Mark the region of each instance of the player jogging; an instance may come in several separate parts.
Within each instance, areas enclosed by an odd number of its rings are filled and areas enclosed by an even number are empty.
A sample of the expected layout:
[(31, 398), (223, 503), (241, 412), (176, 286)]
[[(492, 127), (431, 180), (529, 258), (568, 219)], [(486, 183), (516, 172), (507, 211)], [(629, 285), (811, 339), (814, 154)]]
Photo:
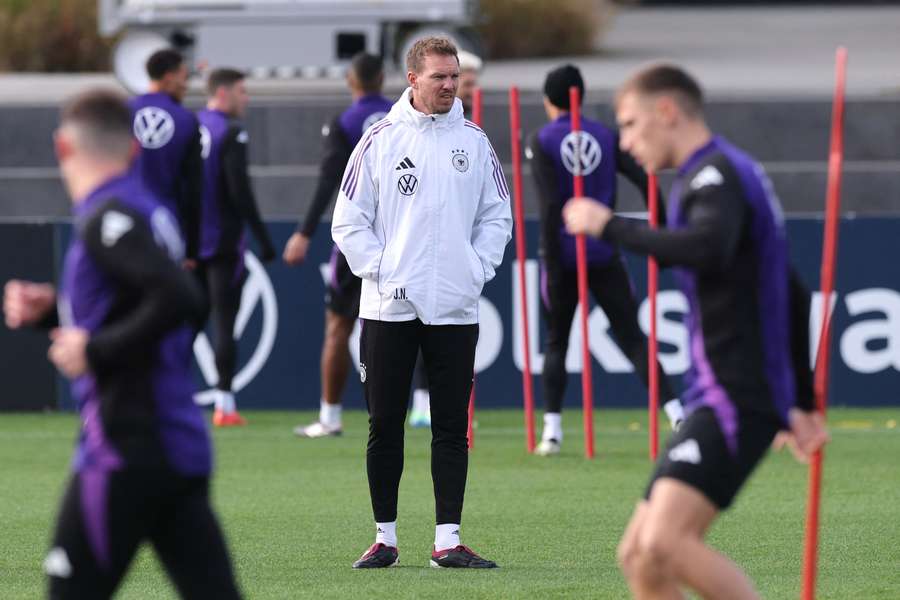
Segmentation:
[[(49, 596), (52, 600), (111, 598), (142, 541), (150, 541), (181, 597), (193, 600), (239, 598), (223, 536), (210, 506), (211, 446), (201, 410), (193, 404), (191, 346), (193, 331), (188, 322), (198, 318), (204, 309), (202, 293), (191, 277), (176, 265), (183, 257), (183, 244), (172, 214), (129, 168), (134, 153), (129, 110), (124, 99), (108, 92), (88, 92), (67, 105), (55, 136), (55, 147), (64, 181), (73, 203), (74, 231), (65, 259), (59, 292), (59, 328), (53, 330), (49, 357), (62, 374), (72, 380), (72, 394), (81, 416), (81, 431), (73, 461), (73, 474), (62, 502), (51, 547), (43, 567), (49, 576)], [(6, 285), (4, 307), (7, 326), (48, 325), (54, 318), (55, 293), (50, 285), (13, 281)]]
[(632, 251), (654, 255), (661, 264), (671, 266), (690, 306), (687, 318), (692, 365), (685, 378), (686, 389), (682, 397), (688, 416), (661, 456), (644, 497), (636, 509), (619, 545), (619, 561), (635, 598), (682, 598), (685, 587), (705, 598), (754, 599), (759, 597), (748, 578), (732, 561), (705, 544), (704, 537), (717, 515), (730, 504), (779, 431), (804, 459), (828, 441), (822, 415), (814, 411), (804, 344), (792, 344), (792, 329), (808, 330), (807, 317), (790, 306), (806, 302), (791, 281), (784, 224), (779, 201), (762, 167), (747, 154), (709, 130), (703, 117), (702, 94), (697, 82), (678, 67), (657, 64), (638, 72), (619, 89), (615, 106), (621, 146), (649, 170), (678, 169), (668, 200), (667, 229), (651, 230), (645, 223), (614, 216), (609, 209), (588, 199), (573, 199), (563, 213), (569, 232), (595, 235)]

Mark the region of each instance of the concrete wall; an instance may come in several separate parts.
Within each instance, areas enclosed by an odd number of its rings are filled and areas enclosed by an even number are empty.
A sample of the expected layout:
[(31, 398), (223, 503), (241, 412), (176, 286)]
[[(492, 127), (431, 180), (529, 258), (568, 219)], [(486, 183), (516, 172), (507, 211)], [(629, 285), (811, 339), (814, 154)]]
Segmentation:
[[(708, 118), (713, 128), (756, 156), (768, 170), (788, 213), (819, 212), (824, 202), (831, 104), (829, 99), (765, 100), (712, 100), (707, 107)], [(295, 102), (268, 100), (252, 108), (247, 118), (254, 180), (261, 207), (267, 218), (293, 219), (303, 212), (315, 186), (320, 149), (320, 126), (345, 106), (348, 98), (332, 95), (307, 97)], [(0, 106), (0, 129), (5, 143), (0, 144), (0, 218), (36, 218), (68, 215), (68, 205), (54, 167), (51, 136), (57, 121), (58, 108), (51, 106)], [(900, 103), (877, 99), (849, 100), (846, 111), (846, 143), (842, 201), (844, 210), (866, 214), (900, 213)], [(485, 128), (506, 167), (507, 177), (511, 177), (508, 114), (505, 93), (485, 97)], [(525, 135), (543, 125), (544, 117), (538, 94), (523, 95), (522, 119)], [(620, 207), (625, 210), (640, 210), (639, 197), (628, 183), (621, 186)], [(610, 108), (597, 98), (589, 98), (585, 113), (612, 123)], [(534, 197), (527, 165), (525, 173), (526, 209), (533, 213)]]

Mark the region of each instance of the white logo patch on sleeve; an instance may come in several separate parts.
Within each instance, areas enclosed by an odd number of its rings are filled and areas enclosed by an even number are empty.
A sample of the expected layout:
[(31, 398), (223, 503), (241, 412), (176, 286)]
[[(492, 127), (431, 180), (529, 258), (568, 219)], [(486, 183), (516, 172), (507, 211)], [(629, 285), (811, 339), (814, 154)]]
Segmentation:
[(249, 136), (247, 132), (242, 130), (242, 131), (238, 133), (236, 139), (238, 143), (244, 144), (248, 143), (249, 139)]
[(104, 214), (101, 226), (101, 241), (104, 246), (110, 247), (116, 244), (120, 237), (132, 229), (134, 225), (133, 219), (129, 215), (114, 211), (110, 211)]
[(693, 190), (697, 190), (710, 185), (720, 185), (724, 182), (724, 178), (718, 169), (711, 165), (708, 165), (698, 172), (692, 180), (689, 187)]
[(170, 213), (165, 207), (157, 207), (151, 215), (151, 228), (157, 245), (164, 249), (172, 260), (178, 262), (184, 258), (185, 250), (184, 244), (178, 227)]
[(695, 439), (688, 439), (672, 448), (668, 454), (668, 458), (673, 462), (685, 462), (697, 465), (701, 463), (701, 455), (699, 445)]
[(211, 133), (205, 125), (200, 125), (199, 127), (201, 147), (201, 158), (205, 160), (210, 156), (212, 142)]
[(363, 133), (376, 123), (381, 120), (387, 116), (387, 112), (375, 112), (368, 116), (363, 123), (361, 129)]

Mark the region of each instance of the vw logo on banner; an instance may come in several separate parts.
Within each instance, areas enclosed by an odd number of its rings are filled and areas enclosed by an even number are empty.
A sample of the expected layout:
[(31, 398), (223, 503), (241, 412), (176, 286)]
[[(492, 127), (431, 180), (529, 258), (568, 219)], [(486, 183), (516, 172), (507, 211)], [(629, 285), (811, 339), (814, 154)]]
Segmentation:
[(135, 115), (133, 127), (134, 134), (142, 147), (149, 149), (157, 149), (166, 145), (174, 135), (175, 127), (174, 120), (168, 112), (158, 107), (146, 107), (139, 110)]
[(591, 174), (600, 164), (602, 157), (602, 149), (596, 138), (586, 131), (571, 132), (563, 138), (560, 148), (561, 157), (564, 166), (571, 174), (585, 176)]
[[(235, 339), (241, 338), (257, 306), (262, 308), (262, 326), (259, 340), (248, 362), (237, 372), (233, 382), (233, 391), (238, 392), (254, 379), (266, 363), (272, 351), (278, 327), (278, 310), (276, 297), (272, 283), (264, 268), (255, 255), (248, 251), (245, 254), (245, 264), (248, 270), (248, 276), (243, 288), (239, 312), (235, 321), (234, 334)], [(205, 332), (200, 332), (194, 342), (194, 353), (204, 379), (211, 388), (218, 382), (218, 376), (213, 349)], [(195, 395), (195, 403), (200, 404), (211, 404), (215, 398), (214, 389)]]
[(398, 182), (398, 189), (400, 193), (408, 196), (416, 192), (418, 182), (417, 178), (411, 174), (406, 174), (401, 176)]

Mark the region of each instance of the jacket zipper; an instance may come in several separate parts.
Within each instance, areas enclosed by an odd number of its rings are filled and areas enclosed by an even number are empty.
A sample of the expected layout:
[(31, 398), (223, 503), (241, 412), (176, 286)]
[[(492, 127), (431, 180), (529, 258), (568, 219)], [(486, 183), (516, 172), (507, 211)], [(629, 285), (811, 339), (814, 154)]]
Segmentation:
[[(439, 183), (436, 187), (436, 193), (432, 197), (436, 199), (436, 203), (432, 215), (432, 258), (431, 262), (432, 278), (431, 293), (432, 291), (432, 300), (429, 320), (432, 321), (437, 312), (437, 257), (439, 226), (440, 195), (442, 187), (440, 184), (438, 173), (435, 173), (435, 180)], [(439, 161), (434, 160), (434, 155), (437, 150), (436, 118), (431, 115), (431, 122), (432, 144), (429, 160), (431, 165), (438, 165), (439, 171)]]

